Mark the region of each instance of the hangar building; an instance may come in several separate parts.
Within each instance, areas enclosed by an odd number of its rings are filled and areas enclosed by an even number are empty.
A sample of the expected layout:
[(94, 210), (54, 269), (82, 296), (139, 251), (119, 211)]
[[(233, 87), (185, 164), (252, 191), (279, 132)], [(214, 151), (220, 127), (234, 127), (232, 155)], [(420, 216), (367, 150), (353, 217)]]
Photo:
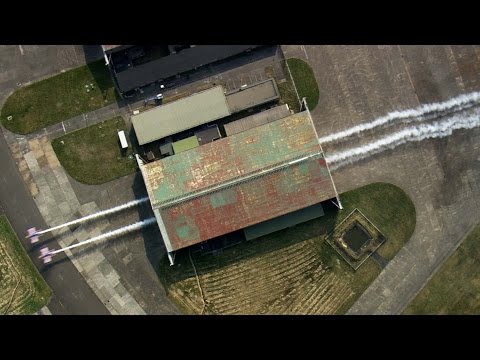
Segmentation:
[(152, 207), (172, 265), (175, 251), (239, 230), (247, 228), (247, 237), (255, 237), (255, 233), (264, 234), (266, 230), (257, 228), (252, 231), (252, 226), (310, 207), (338, 196), (312, 121), (308, 110), (246, 130), (204, 145), (149, 163), (144, 162), (138, 154), (136, 156)]

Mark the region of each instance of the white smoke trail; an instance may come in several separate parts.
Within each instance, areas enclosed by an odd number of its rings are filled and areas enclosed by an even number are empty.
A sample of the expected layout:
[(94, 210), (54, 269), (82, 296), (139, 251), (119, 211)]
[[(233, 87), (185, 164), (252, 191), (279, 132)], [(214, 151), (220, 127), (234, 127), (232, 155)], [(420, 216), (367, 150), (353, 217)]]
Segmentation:
[(148, 196), (140, 199), (136, 200), (117, 206), (113, 208), (101, 211), (66, 223), (47, 229), (38, 232), (34, 235), (40, 235), (59, 229), (63, 227), (74, 225), (80, 223), (94, 219), (114, 213), (129, 208), (133, 207), (149, 200)]
[(351, 128), (323, 137), (319, 138), (319, 142), (323, 144), (344, 138), (387, 124), (396, 120), (401, 120), (405, 122), (419, 121), (424, 120), (429, 116), (436, 116), (446, 112), (459, 111), (467, 109), (480, 103), (480, 92), (475, 92), (468, 94), (459, 96), (440, 103), (424, 104), (414, 109), (410, 109), (402, 111), (394, 111), (369, 123), (357, 125)]
[(461, 129), (469, 129), (480, 126), (480, 115), (477, 113), (467, 116), (453, 116), (445, 120), (436, 122), (431, 124), (423, 124), (407, 128), (398, 132), (375, 141), (361, 146), (327, 156), (327, 161), (332, 164), (331, 169), (334, 170), (346, 164), (352, 163), (389, 149), (393, 149), (398, 146), (408, 142), (420, 141), (425, 139), (445, 137), (451, 135), (454, 130)]
[(128, 225), (123, 227), (109, 232), (92, 238), (60, 249), (49, 252), (50, 256), (70, 249), (90, 243), (110, 238), (137, 230), (152, 224), (156, 222), (156, 219), (153, 217), (130, 225)]

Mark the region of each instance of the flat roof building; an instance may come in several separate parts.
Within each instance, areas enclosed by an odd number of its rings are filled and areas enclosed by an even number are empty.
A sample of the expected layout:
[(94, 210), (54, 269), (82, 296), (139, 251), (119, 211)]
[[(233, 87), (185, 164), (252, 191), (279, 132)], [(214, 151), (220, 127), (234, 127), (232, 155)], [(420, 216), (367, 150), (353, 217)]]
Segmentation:
[(221, 134), (220, 134), (218, 126), (216, 124), (195, 132), (195, 137), (196, 135), (199, 144), (202, 145), (209, 143), (220, 138), (221, 138)]
[(125, 70), (117, 72), (113, 69), (115, 80), (121, 93), (145, 86), (156, 81), (169, 79), (177, 75), (189, 72), (197, 69), (203, 66), (229, 58), (260, 47), (262, 45), (196, 45), (184, 49), (176, 53), (171, 53), (167, 56), (136, 66), (132, 66)]
[(231, 113), (228, 106), (222, 86), (217, 86), (212, 88), (152, 109), (131, 117), (132, 122), (139, 144), (143, 145), (180, 132), (227, 116)]
[[(278, 89), (274, 80), (272, 78), (250, 85), (242, 89), (225, 94), (221, 85), (203, 91), (167, 104), (159, 106), (136, 115), (132, 115), (131, 119), (139, 144), (143, 145), (163, 138), (225, 117), (234, 113), (279, 99)], [(263, 114), (255, 115), (252, 119), (242, 120), (237, 125), (244, 127), (252, 120), (256, 120), (258, 124), (268, 122), (285, 114), (285, 108)], [(236, 125), (229, 125), (230, 129)]]
[(199, 146), (199, 143), (196, 136), (192, 136), (175, 142), (173, 142), (173, 150), (175, 154), (179, 154), (180, 153), (194, 148)]
[(137, 160), (144, 179), (153, 210), (172, 264), (172, 253), (177, 250), (305, 208), (337, 196), (334, 185), (313, 125), (308, 110), (195, 148), (167, 158), (146, 164), (137, 156)]
[(263, 111), (240, 119), (223, 125), (227, 136), (229, 136), (245, 131), (249, 129), (269, 123), (291, 115), (291, 112), (287, 104), (283, 104)]
[(231, 112), (233, 113), (242, 111), (246, 109), (261, 105), (279, 99), (279, 92), (276, 84), (274, 78), (270, 78), (247, 86), (243, 86), (226, 94), (227, 101)]

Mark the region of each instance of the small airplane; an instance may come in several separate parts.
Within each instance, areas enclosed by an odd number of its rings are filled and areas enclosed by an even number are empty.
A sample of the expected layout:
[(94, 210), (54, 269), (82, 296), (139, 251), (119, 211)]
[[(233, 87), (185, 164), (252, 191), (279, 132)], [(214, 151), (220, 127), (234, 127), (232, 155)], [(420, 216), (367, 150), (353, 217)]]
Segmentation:
[(30, 240), (32, 244), (38, 242), (39, 240), (39, 236), (37, 234), (38, 231), (37, 230), (35, 227), (33, 227), (27, 230), (27, 234), (26, 238), (30, 238)]
[(41, 258), (43, 260), (44, 264), (46, 264), (52, 261), (52, 257), (51, 252), (48, 248), (49, 247), (43, 247), (40, 251), (41, 256), (38, 258)]

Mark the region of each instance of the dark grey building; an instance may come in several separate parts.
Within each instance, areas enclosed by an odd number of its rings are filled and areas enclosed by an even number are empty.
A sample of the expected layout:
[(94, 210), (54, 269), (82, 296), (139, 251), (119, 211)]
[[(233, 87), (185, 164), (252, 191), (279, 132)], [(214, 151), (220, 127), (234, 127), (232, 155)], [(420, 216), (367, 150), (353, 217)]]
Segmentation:
[(121, 96), (127, 96), (135, 91), (155, 82), (167, 82), (176, 76), (190, 73), (206, 65), (218, 62), (241, 54), (261, 46), (261, 45), (141, 45), (101, 45), (104, 51), (106, 62), (112, 73), (116, 87)]

